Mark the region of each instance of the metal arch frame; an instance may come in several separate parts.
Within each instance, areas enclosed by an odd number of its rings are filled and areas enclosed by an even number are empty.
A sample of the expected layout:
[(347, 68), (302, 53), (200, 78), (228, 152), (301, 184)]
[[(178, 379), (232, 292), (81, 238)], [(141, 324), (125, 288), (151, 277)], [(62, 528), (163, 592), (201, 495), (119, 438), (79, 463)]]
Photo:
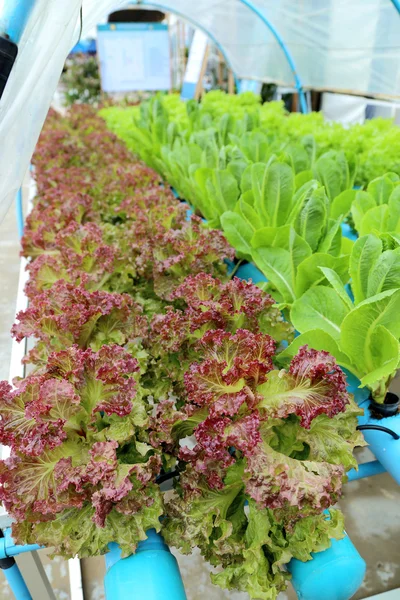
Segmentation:
[[(270, 21), (251, 0), (237, 0), (255, 14), (266, 26), (275, 38), (281, 48), (288, 63), (294, 78), (295, 86), (299, 95), (301, 113), (306, 114), (309, 112), (308, 105), (302, 82), (298, 73), (294, 59), (288, 47), (276, 28)], [(151, 2), (147, 3), (146, 0), (137, 0), (134, 2), (130, 2), (130, 4), (152, 6), (169, 11), (185, 19), (203, 31), (213, 42), (218, 48), (234, 74), (236, 84), (238, 82), (229, 60), (221, 44), (202, 26), (195, 21), (179, 11), (174, 10), (161, 4)], [(398, 13), (400, 16), (400, 0), (390, 0)]]
[(393, 5), (396, 9), (400, 16), (400, 0), (391, 0), (391, 1)]
[[(255, 6), (251, 0), (239, 0), (240, 3), (244, 5), (250, 10), (257, 15), (260, 20), (265, 24), (275, 38), (282, 50), (286, 58), (293, 75), (295, 83), (295, 86), (299, 95), (300, 107), (302, 113), (308, 113), (308, 106), (302, 83), (297, 71), (294, 60), (286, 44), (275, 27), (263, 13)], [(400, 0), (392, 0), (397, 2)]]
[[(301, 80), (298, 74), (294, 60), (287, 46), (275, 27), (261, 11), (255, 6), (251, 0), (237, 0), (242, 4), (248, 8), (252, 12), (264, 23), (273, 35), (281, 48), (292, 72), (294, 79), (296, 88), (299, 95), (301, 113), (308, 113), (308, 107), (306, 98)], [(196, 21), (179, 11), (173, 9), (157, 2), (146, 2), (146, 0), (136, 0), (129, 3), (138, 6), (143, 5), (152, 6), (172, 12), (178, 16), (185, 19), (203, 31), (213, 42), (217, 46), (234, 75), (236, 84), (237, 79), (229, 60), (222, 46), (215, 37), (211, 34), (201, 25)], [(391, 0), (399, 2), (400, 0)]]
[(204, 32), (208, 37), (215, 45), (221, 53), (232, 72), (234, 77), (236, 86), (238, 87), (239, 82), (235, 72), (229, 59), (223, 47), (214, 36), (195, 20), (189, 17), (185, 14), (179, 11), (173, 9), (158, 2), (148, 2), (145, 0), (131, 0), (129, 3), (130, 5), (151, 7), (163, 9), (164, 10), (170, 12), (187, 21), (197, 28)]
[(13, 43), (18, 44), (36, 2), (36, 0), (5, 0), (2, 14), (0, 16), (0, 33), (4, 33), (8, 35), (10, 39)]

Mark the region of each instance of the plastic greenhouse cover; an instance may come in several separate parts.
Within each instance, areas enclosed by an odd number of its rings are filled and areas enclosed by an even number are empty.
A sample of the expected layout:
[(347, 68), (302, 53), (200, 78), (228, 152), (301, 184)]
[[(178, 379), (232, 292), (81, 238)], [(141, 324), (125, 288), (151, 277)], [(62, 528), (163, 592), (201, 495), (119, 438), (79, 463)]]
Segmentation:
[[(25, 29), (19, 43), (18, 55), (0, 103), (0, 222), (3, 218), (13, 201), (27, 171), (38, 138), (49, 108), (67, 56), (79, 38), (81, 0), (36, 0)], [(114, 0), (83, 0), (83, 36), (94, 27), (109, 10), (127, 4)], [(6, 0), (0, 0), (0, 18)]]
[[(266, 17), (279, 33), (294, 60), (299, 77), (306, 88), (391, 97), (400, 95), (400, 16), (390, 0), (254, 0), (250, 3)], [(142, 0), (136, 0), (136, 4), (158, 7), (180, 13), (212, 35), (220, 43), (237, 77), (277, 83), (286, 86), (293, 86), (294, 78), (283, 52), (269, 29), (256, 12), (246, 5), (244, 0), (197, 0), (193, 3), (186, 0), (161, 0), (156, 4)]]
[[(400, 97), (400, 38), (398, 34), (400, 18), (390, 0), (253, 0), (253, 6), (266, 16), (279, 32), (293, 58), (304, 87), (389, 97)], [(0, 104), (0, 221), (13, 200), (25, 174), (67, 55), (79, 38), (80, 22), (79, 15), (81, 0), (32, 0), (34, 7), (20, 43), (18, 56)], [(294, 79), (282, 49), (267, 26), (254, 11), (241, 0), (174, 0), (149, 3), (144, 0), (133, 2), (113, 0), (83, 0), (83, 37), (111, 11), (130, 4), (163, 9), (180, 15), (207, 32), (221, 47), (237, 78), (242, 78), (273, 82), (292, 87)], [(18, 0), (0, 0), (0, 18), (3, 4)]]

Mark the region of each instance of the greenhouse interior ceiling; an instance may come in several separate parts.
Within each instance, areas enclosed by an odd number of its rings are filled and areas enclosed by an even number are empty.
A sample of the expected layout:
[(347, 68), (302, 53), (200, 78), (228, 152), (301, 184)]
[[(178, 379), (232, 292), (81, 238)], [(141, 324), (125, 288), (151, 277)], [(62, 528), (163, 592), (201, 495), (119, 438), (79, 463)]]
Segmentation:
[[(397, 29), (399, 23), (398, 2), (387, 0), (335, 0), (270, 1), (228, 0), (199, 0), (191, 3), (185, 0), (157, 3), (106, 0), (75, 0), (65, 3), (38, 0), (34, 2), (20, 2), (27, 23), (18, 46), (18, 55), (0, 105), (0, 137), (7, 141), (0, 150), (0, 219), (4, 215), (21, 184), (60, 75), (66, 57), (79, 38), (87, 33), (110, 11), (129, 4), (159, 8), (178, 14), (206, 32), (218, 43), (237, 78), (245, 78), (291, 86), (397, 98), (400, 94), (399, 64), (395, 57), (400, 45)], [(0, 7), (3, 30), (6, 24), (14, 0), (1, 0)]]

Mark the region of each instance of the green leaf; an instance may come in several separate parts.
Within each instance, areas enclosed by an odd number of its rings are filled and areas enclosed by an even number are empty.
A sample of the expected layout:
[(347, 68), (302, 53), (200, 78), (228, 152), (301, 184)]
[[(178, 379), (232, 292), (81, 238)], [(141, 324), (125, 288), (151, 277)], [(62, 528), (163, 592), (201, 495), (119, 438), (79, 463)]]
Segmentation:
[(246, 220), (249, 226), (255, 231), (262, 228), (263, 224), (259, 214), (254, 210), (253, 206), (245, 201), (243, 195), (242, 195), (237, 203), (235, 207), (235, 212), (239, 214), (242, 218)]
[(358, 239), (354, 244), (350, 259), (349, 271), (352, 282), (352, 289), (354, 296), (356, 305), (368, 297), (368, 283), (369, 275), (375, 264), (381, 255), (382, 249), (382, 243), (375, 235), (369, 235)]
[(318, 286), (310, 289), (297, 300), (293, 304), (290, 315), (290, 319), (296, 329), (302, 333), (312, 329), (321, 329), (332, 336), (337, 342), (340, 338), (341, 330), (341, 323), (348, 313), (348, 308), (334, 289), (324, 286)]
[(309, 168), (310, 164), (310, 158), (304, 146), (298, 143), (292, 143), (285, 146), (284, 149), (284, 155), (286, 158), (288, 163), (293, 169), (295, 173), (303, 172)]
[(322, 183), (325, 188), (326, 193), (331, 202), (345, 189), (350, 187), (350, 178), (348, 165), (343, 152), (339, 152), (331, 151), (321, 156), (316, 162), (313, 168), (314, 176)]
[(260, 161), (266, 161), (271, 158), (271, 148), (267, 136), (261, 131), (246, 132), (241, 138), (238, 145), (243, 154), (253, 163), (260, 163)]
[(341, 236), (341, 243), (340, 254), (343, 255), (350, 255), (354, 246), (354, 241), (349, 239), (349, 238), (343, 236), (342, 238)]
[(387, 227), (388, 231), (393, 232), (400, 232), (400, 186), (396, 186), (389, 199), (388, 206), (388, 216)]
[[(239, 590), (245, 592), (250, 599), (265, 600), (276, 600), (279, 591), (285, 589), (288, 576), (286, 572), (282, 567), (292, 556), (290, 551), (286, 549), (284, 539), (273, 520), (273, 512), (259, 508), (254, 501), (249, 500), (248, 518), (248, 524), (244, 538), (241, 544), (242, 559), (234, 561), (230, 560), (222, 571), (210, 574), (212, 582), (228, 590)], [(311, 545), (315, 545), (314, 541)]]
[(192, 175), (196, 191), (195, 195), (196, 197), (196, 205), (204, 217), (209, 221), (218, 220), (219, 213), (218, 212), (218, 207), (214, 206), (210, 199), (207, 183), (212, 178), (212, 169), (206, 168), (197, 168)]
[(329, 511), (329, 517), (324, 513), (314, 517), (307, 517), (299, 519), (294, 526), (290, 539), (290, 545), (293, 557), (303, 562), (313, 559), (312, 553), (320, 552), (330, 547), (332, 538), (339, 539), (344, 538), (344, 521), (343, 514), (339, 511), (331, 508)]
[(374, 199), (377, 205), (387, 204), (390, 196), (393, 191), (395, 184), (391, 178), (387, 175), (384, 175), (373, 180), (368, 184), (367, 191)]
[(187, 419), (175, 422), (172, 428), (172, 437), (178, 440), (192, 435), (195, 428), (203, 421), (207, 418), (208, 414), (208, 408), (206, 407), (197, 410), (191, 415)]
[(223, 214), (221, 218), (221, 223), (225, 236), (231, 245), (242, 255), (247, 259), (251, 259), (252, 253), (252, 249), (250, 243), (254, 233), (254, 229), (238, 214), (229, 210)]
[(284, 363), (291, 360), (302, 346), (306, 345), (316, 350), (323, 350), (330, 353), (336, 360), (339, 365), (352, 371), (351, 362), (348, 356), (340, 350), (338, 343), (329, 333), (321, 329), (311, 329), (295, 338), (293, 342), (283, 351), (277, 357), (279, 363)]
[(383, 243), (384, 248), (385, 250), (390, 249), (396, 249), (400, 247), (400, 235), (399, 233), (391, 232), (393, 233), (388, 233), (382, 234), (379, 236)]
[(374, 199), (371, 195), (364, 191), (357, 191), (355, 197), (354, 201), (351, 208), (351, 213), (355, 226), (355, 230), (359, 231), (361, 227), (362, 220), (368, 210), (377, 206), (377, 205)]
[(357, 191), (353, 189), (347, 189), (342, 192), (337, 196), (334, 199), (331, 204), (331, 208), (330, 213), (331, 218), (336, 219), (342, 216), (342, 220), (349, 214), (352, 205), (355, 199)]
[(327, 203), (325, 193), (322, 187), (319, 189), (314, 191), (299, 213), (295, 227), (296, 230), (303, 239), (307, 241), (313, 251), (316, 251), (323, 232), (326, 226), (327, 212), (326, 207)]
[(254, 250), (261, 247), (270, 246), (275, 246), (275, 240), (277, 233), (277, 228), (271, 227), (263, 227), (263, 228), (256, 230), (251, 240), (251, 245)]
[(227, 145), (229, 141), (228, 134), (232, 131), (234, 124), (234, 118), (230, 113), (225, 113), (220, 119), (218, 125), (218, 141), (220, 146)]
[(354, 447), (365, 445), (361, 432), (356, 432), (357, 421), (357, 417), (364, 413), (362, 412), (353, 401), (344, 413), (339, 413), (334, 420), (325, 414), (321, 414), (312, 420), (309, 430), (300, 427), (298, 432), (297, 439), (306, 443), (310, 450), (309, 460), (325, 461), (334, 464), (343, 465), (347, 471), (352, 468), (357, 468), (357, 461), (353, 454)]
[[(108, 551), (107, 545), (117, 538), (122, 551), (122, 556), (127, 556), (134, 551), (139, 541), (146, 539), (146, 531), (151, 528), (160, 529), (159, 519), (163, 512), (163, 502), (162, 495), (157, 485), (149, 483), (146, 495), (152, 495), (152, 504), (147, 497), (147, 504), (143, 503), (143, 507), (129, 515), (122, 514), (114, 509), (108, 514), (104, 528), (99, 527), (93, 522), (94, 510), (90, 504), (78, 509), (74, 508), (65, 510), (59, 513), (53, 520), (31, 525), (32, 531), (31, 535), (26, 537), (26, 543), (38, 543), (54, 548), (55, 552), (69, 558), (77, 555), (82, 558), (103, 554)], [(140, 505), (140, 493), (131, 491), (131, 495), (137, 494), (136, 505)]]
[(295, 225), (295, 224), (302, 209), (306, 202), (310, 199), (314, 192), (320, 188), (320, 183), (315, 180), (309, 180), (298, 189), (294, 195), (291, 204), (291, 209), (289, 214), (287, 218), (287, 224)]
[(212, 179), (207, 181), (206, 185), (211, 201), (215, 207), (219, 215), (228, 210), (233, 210), (238, 199), (239, 195), (239, 188), (235, 178), (228, 170), (212, 170)]
[(261, 247), (257, 249), (253, 249), (252, 254), (253, 259), (256, 265), (279, 292), (283, 300), (288, 303), (292, 303), (295, 299), (295, 287), (290, 252), (282, 248), (266, 247)]
[(268, 166), (262, 163), (252, 164), (252, 188), (255, 200), (255, 209), (265, 218), (265, 223), (274, 226), (284, 225), (290, 210), (292, 199), (294, 192), (294, 174), (292, 168), (285, 164), (275, 162)]
[(228, 171), (234, 176), (236, 180), (238, 185), (240, 185), (240, 184), (244, 170), (247, 168), (248, 164), (244, 159), (242, 160), (237, 159), (232, 161), (228, 163), (227, 168)]
[(279, 228), (275, 227), (264, 227), (260, 229), (255, 232), (251, 241), (252, 248), (257, 248), (263, 246), (268, 246), (282, 248), (289, 250), (289, 243), (291, 227), (288, 225)]
[(376, 261), (370, 271), (368, 279), (367, 292), (366, 298), (391, 289), (400, 288), (400, 248), (393, 250), (388, 250), (382, 253)]
[[(374, 389), (376, 383), (386, 379), (393, 375), (397, 370), (400, 358), (400, 349), (398, 339), (395, 338), (386, 327), (379, 325), (374, 330), (371, 336), (371, 352), (376, 368), (360, 379), (361, 386), (367, 386)], [(386, 394), (387, 388), (382, 395), (381, 401), (383, 401)], [(379, 400), (374, 393), (374, 400)]]
[(252, 192), (253, 186), (253, 176), (254, 164), (249, 164), (242, 174), (242, 176), (240, 184), (240, 189), (242, 193), (243, 194), (247, 192)]
[(357, 368), (364, 376), (382, 368), (386, 369), (387, 361), (384, 345), (380, 340), (379, 335), (384, 331), (378, 326), (384, 326), (397, 340), (400, 336), (400, 289), (384, 292), (362, 302), (345, 317), (341, 325), (340, 348), (346, 353)]
[(308, 257), (299, 265), (296, 280), (296, 296), (299, 297), (309, 289), (317, 285), (325, 284), (326, 280), (325, 275), (322, 271), (322, 267), (328, 267), (333, 270), (338, 274), (343, 288), (343, 283), (347, 283), (349, 278), (348, 273), (348, 267), (349, 261), (347, 256), (338, 257), (334, 257), (328, 254), (321, 253), (317, 253)]
[(388, 231), (389, 215), (389, 207), (385, 204), (369, 209), (364, 216), (361, 222), (359, 230), (359, 235), (362, 236), (366, 235), (375, 231), (382, 233)]
[[(253, 191), (251, 189), (242, 193), (240, 197), (241, 200), (254, 209), (254, 201), (255, 203)], [(261, 219), (261, 215), (258, 215), (258, 218)]]
[[(288, 226), (277, 228), (265, 228), (254, 235), (252, 242), (252, 247), (257, 246), (252, 252), (253, 260), (267, 278), (279, 292), (281, 294), (283, 301), (290, 303), (294, 301), (295, 297), (295, 283), (297, 272), (297, 268), (304, 259), (311, 255), (311, 250), (309, 246), (293, 229)], [(264, 246), (258, 247), (259, 243), (264, 243)]]
[(347, 283), (348, 275), (344, 278), (335, 270), (331, 268), (320, 266), (320, 269), (332, 287), (337, 293), (341, 298), (344, 303), (350, 310), (353, 308), (353, 304), (351, 300), (344, 287), (344, 283)]
[(303, 185), (313, 179), (313, 174), (312, 170), (305, 170), (296, 174), (295, 179), (295, 188), (296, 190), (300, 189)]
[(350, 254), (342, 251), (342, 239), (341, 220), (340, 218), (336, 220), (329, 219), (327, 224), (326, 231), (320, 241), (317, 251), (330, 254), (334, 256), (338, 256), (341, 254)]

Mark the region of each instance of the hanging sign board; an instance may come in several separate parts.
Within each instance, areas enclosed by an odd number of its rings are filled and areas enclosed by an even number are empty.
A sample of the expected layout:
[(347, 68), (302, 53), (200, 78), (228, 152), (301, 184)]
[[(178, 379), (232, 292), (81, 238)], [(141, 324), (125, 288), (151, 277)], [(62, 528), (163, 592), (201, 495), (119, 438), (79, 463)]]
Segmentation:
[(191, 45), (181, 93), (181, 100), (187, 100), (197, 98), (200, 94), (202, 86), (202, 79), (204, 75), (207, 64), (208, 48), (208, 37), (201, 31), (196, 29)]
[(105, 25), (99, 25), (97, 29), (97, 50), (100, 69), (102, 88), (104, 92), (121, 92), (169, 90), (171, 85), (170, 56), (168, 25), (156, 23), (110, 23)]

